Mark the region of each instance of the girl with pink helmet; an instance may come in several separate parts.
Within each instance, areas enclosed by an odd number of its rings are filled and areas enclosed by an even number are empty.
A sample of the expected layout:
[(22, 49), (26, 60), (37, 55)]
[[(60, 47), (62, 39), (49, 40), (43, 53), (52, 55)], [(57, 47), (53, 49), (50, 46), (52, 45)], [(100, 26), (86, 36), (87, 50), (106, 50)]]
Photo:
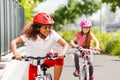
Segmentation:
[[(73, 39), (71, 41), (71, 45), (75, 48), (80, 47), (89, 49), (91, 46), (90, 44), (92, 39), (94, 41), (96, 45), (95, 48), (98, 49), (99, 49), (99, 43), (97, 39), (94, 35), (90, 30), (90, 29), (92, 26), (91, 20), (90, 22), (88, 19), (83, 19), (80, 23), (81, 31), (77, 33)], [(79, 66), (79, 54), (75, 53), (74, 55), (75, 69), (74, 74), (73, 72), (74, 76), (79, 76), (79, 71), (80, 73)], [(93, 72), (92, 58), (90, 57), (89, 61), (90, 63), (90, 67), (89, 68), (90, 72), (89, 75), (90, 73), (89, 77), (90, 75), (89, 79), (92, 80), (94, 79)], [(77, 44), (75, 44), (75, 41), (77, 41)], [(90, 55), (92, 55), (91, 53)]]

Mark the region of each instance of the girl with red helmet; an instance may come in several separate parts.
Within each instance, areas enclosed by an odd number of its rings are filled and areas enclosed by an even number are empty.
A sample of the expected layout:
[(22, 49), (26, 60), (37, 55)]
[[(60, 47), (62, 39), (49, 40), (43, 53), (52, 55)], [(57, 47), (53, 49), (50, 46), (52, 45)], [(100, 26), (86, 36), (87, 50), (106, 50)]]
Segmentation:
[[(32, 23), (26, 25), (23, 30), (21, 35), (15, 39), (11, 41), (11, 49), (15, 57), (15, 59), (20, 60), (23, 58), (19, 55), (18, 56), (17, 50), (17, 46), (18, 44), (22, 44), (23, 42), (28, 43), (30, 47), (30, 51), (29, 55), (34, 57), (38, 56), (42, 56), (41, 57), (46, 55), (47, 53), (52, 52), (52, 47), (55, 42), (56, 42), (62, 46), (63, 48), (63, 49), (59, 54), (58, 52), (58, 56), (56, 60), (49, 61), (51, 60), (46, 59), (44, 63), (49, 67), (54, 66), (54, 80), (60, 80), (60, 77), (64, 63), (64, 56), (68, 48), (68, 43), (58, 34), (52, 29), (52, 25), (54, 24), (54, 19), (53, 21), (52, 17), (45, 13), (38, 13), (34, 18)], [(29, 67), (29, 80), (34, 80), (34, 76), (35, 78), (37, 74), (37, 68), (35, 63), (33, 62), (32, 61)]]
[[(83, 19), (80, 23), (81, 31), (77, 33), (73, 39), (71, 41), (72, 46), (76, 48), (76, 47), (80, 46), (78, 47), (88, 48), (89, 50), (91, 41), (92, 40), (96, 43), (96, 47), (94, 48), (99, 49), (99, 43), (97, 39), (90, 30), (90, 29), (92, 25), (92, 24), (89, 20), (85, 19)], [(76, 69), (73, 74), (75, 75), (73, 76), (79, 76), (79, 71), (80, 73), (79, 66), (79, 54), (77, 53), (75, 53), (74, 56), (75, 67)], [(93, 80), (93, 71), (92, 60), (90, 57), (89, 61), (90, 59), (89, 63), (90, 61), (90, 68), (89, 66), (90, 72), (90, 80)], [(75, 41), (77, 41), (77, 44), (75, 44)]]

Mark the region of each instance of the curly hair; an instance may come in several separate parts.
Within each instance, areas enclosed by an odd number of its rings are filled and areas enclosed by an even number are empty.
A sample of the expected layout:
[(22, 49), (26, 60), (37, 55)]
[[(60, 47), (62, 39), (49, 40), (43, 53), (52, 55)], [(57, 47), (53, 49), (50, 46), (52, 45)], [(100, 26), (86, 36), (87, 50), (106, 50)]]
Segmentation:
[(39, 34), (39, 28), (43, 25), (41, 25), (37, 23), (31, 23), (33, 22), (29, 23), (23, 28), (22, 33), (23, 34), (25, 34), (28, 39), (35, 40), (37, 38), (37, 34)]

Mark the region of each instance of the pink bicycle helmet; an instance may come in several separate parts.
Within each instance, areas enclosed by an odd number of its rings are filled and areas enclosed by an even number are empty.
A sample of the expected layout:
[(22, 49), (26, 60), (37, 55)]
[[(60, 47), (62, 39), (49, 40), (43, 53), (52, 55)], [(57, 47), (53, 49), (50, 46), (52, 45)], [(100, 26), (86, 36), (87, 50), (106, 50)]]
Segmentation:
[(80, 24), (80, 25), (82, 28), (87, 27), (91, 27), (92, 25), (92, 24), (89, 20), (85, 19), (81, 21)]
[(52, 17), (45, 13), (39, 13), (36, 15), (35, 16), (33, 20), (33, 22), (41, 24), (54, 24), (54, 19), (53, 21)]

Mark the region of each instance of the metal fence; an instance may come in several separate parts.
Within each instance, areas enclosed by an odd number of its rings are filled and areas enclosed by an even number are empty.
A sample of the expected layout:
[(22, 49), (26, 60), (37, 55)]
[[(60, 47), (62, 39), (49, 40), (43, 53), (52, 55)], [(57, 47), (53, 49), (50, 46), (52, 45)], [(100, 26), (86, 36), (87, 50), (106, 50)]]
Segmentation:
[(10, 50), (10, 44), (11, 40), (15, 38), (19, 35), (21, 30), (25, 23), (24, 9), (23, 8), (19, 3), (18, 0), (0, 0), (0, 61), (1, 59), (1, 55), (4, 54), (8, 53)]

